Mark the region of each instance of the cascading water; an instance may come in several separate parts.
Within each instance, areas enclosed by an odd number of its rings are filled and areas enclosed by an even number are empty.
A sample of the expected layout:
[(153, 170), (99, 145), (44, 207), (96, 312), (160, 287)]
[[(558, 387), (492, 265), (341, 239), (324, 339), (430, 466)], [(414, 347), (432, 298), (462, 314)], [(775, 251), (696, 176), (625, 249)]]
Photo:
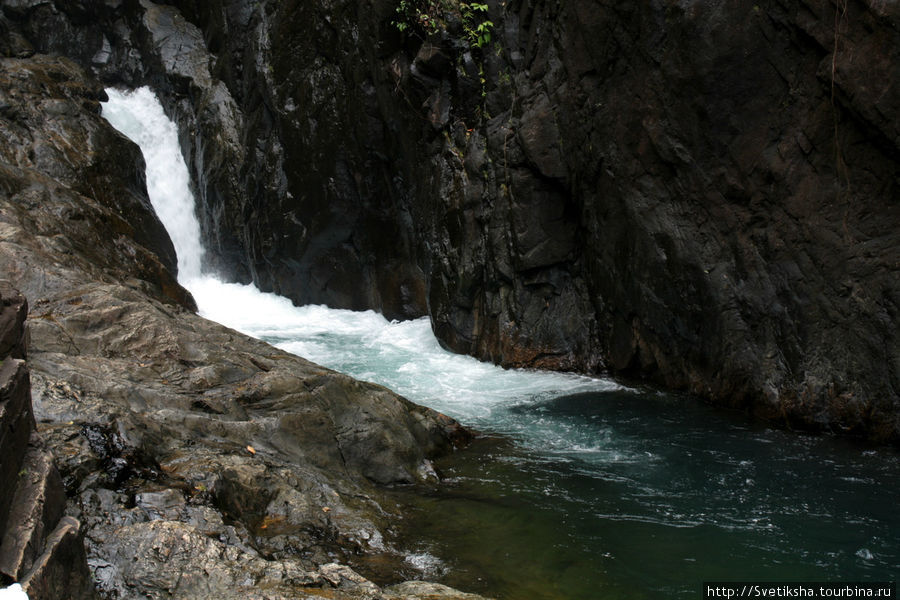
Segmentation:
[(507, 370), (443, 350), (432, 335), (428, 319), (391, 323), (377, 313), (330, 309), (323, 306), (296, 307), (286, 298), (259, 291), (255, 286), (227, 283), (201, 272), (203, 250), (187, 168), (179, 149), (177, 130), (150, 89), (142, 88), (130, 92), (108, 89), (109, 101), (104, 104), (103, 117), (142, 148), (147, 165), (147, 186), (152, 205), (172, 238), (178, 258), (178, 281), (193, 293), (202, 316), (264, 340), (321, 364), (387, 386), (409, 398), (465, 420), (468, 424), (495, 429), (492, 413), (499, 408), (540, 397), (583, 391), (603, 391), (621, 388), (613, 382), (565, 374)]
[(187, 167), (179, 149), (178, 134), (175, 124), (167, 117), (153, 92), (146, 87), (127, 93), (112, 89), (107, 90), (109, 101), (103, 105), (103, 116), (121, 132), (139, 145), (145, 158), (147, 188), (153, 207), (169, 234), (176, 251), (179, 282), (184, 286), (200, 277), (203, 252), (199, 224), (194, 211), (194, 202), (189, 186), (190, 179)]
[(384, 384), (413, 400), (440, 410), (479, 430), (512, 438), (514, 445), (488, 438), (443, 465), (448, 480), (431, 495), (413, 495), (405, 525), (423, 539), (422, 558), (430, 551), (447, 559), (446, 583), (506, 598), (697, 598), (703, 580), (890, 580), (900, 562), (900, 515), (896, 512), (895, 491), (900, 485), (900, 457), (891, 449), (862, 449), (842, 440), (771, 430), (682, 398), (624, 387), (610, 381), (564, 374), (505, 370), (441, 350), (426, 320), (393, 323), (372, 312), (353, 312), (317, 306), (295, 307), (289, 300), (243, 285), (224, 283), (201, 273), (202, 246), (176, 130), (149, 89), (125, 93), (111, 90), (103, 114), (145, 151), (150, 197), (178, 252), (179, 281), (193, 293), (202, 315), (353, 376)]

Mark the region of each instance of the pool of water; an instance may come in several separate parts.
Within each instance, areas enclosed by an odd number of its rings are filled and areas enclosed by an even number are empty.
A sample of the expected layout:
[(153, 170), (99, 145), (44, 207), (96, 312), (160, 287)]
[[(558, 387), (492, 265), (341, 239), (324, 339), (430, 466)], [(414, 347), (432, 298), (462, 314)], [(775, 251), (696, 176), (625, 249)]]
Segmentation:
[(220, 281), (202, 271), (202, 246), (176, 130), (149, 89), (130, 93), (111, 91), (103, 115), (143, 147), (151, 199), (179, 254), (179, 281), (194, 294), (202, 315), (339, 371), (387, 386), (416, 402), (448, 414), (483, 434), (470, 447), (438, 462), (445, 481), (437, 486), (394, 490), (400, 517), (394, 527), (410, 545), (408, 562), (414, 573), (498, 598), (514, 600), (613, 598), (698, 598), (703, 580), (883, 581), (895, 578), (900, 564), (900, 520), (895, 493), (900, 489), (900, 456), (894, 449), (861, 447), (846, 440), (769, 429), (749, 422), (744, 416), (714, 409), (691, 399), (628, 386), (606, 379), (558, 373), (503, 369), (442, 350), (426, 320), (390, 322), (374, 312), (354, 312), (318, 306), (295, 307), (289, 300), (247, 286)]
[(507, 599), (662, 598), (698, 598), (703, 581), (885, 581), (895, 579), (900, 559), (900, 529), (895, 492), (900, 484), (900, 456), (892, 449), (863, 448), (847, 440), (775, 430), (749, 423), (742, 415), (720, 411), (689, 399), (644, 392), (618, 390), (565, 395), (514, 407), (514, 418), (559, 422), (561, 428), (595, 433), (591, 448), (540, 450), (487, 437), (437, 465), (447, 480), (424, 495), (401, 492), (405, 512), (401, 529), (424, 540), (415, 550), (439, 558), (434, 574), (447, 584)]

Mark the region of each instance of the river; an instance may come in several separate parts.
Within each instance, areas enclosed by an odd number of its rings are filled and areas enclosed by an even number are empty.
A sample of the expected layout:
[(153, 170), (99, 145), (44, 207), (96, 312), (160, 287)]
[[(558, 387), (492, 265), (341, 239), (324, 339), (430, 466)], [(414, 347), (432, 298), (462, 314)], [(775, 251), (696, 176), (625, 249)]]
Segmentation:
[(180, 282), (193, 293), (202, 315), (328, 367), (384, 385), (414, 401), (445, 413), (482, 434), (471, 447), (437, 463), (445, 482), (433, 488), (396, 491), (407, 512), (397, 528), (416, 541), (408, 561), (424, 575), (464, 589), (511, 600), (615, 598), (698, 598), (703, 581), (742, 580), (886, 581), (896, 577), (900, 563), (900, 516), (895, 495), (900, 486), (900, 455), (892, 448), (865, 447), (845, 439), (775, 430), (688, 398), (599, 378), (548, 372), (503, 369), (443, 350), (434, 337), (427, 319), (391, 323), (377, 313), (293, 305), (289, 300), (248, 286), (220, 281), (202, 271), (202, 246), (176, 130), (149, 89), (125, 93), (111, 89), (102, 113), (111, 123), (141, 146), (148, 164), (148, 190), (158, 215), (170, 233), (178, 255)]

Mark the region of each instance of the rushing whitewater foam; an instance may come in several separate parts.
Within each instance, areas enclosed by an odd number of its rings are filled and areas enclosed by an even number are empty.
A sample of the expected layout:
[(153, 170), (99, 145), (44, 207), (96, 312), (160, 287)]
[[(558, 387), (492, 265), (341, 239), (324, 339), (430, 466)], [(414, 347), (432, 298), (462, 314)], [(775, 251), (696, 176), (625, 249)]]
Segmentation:
[(176, 125), (165, 115), (161, 105), (152, 91), (144, 87), (130, 92), (108, 89), (109, 102), (103, 104), (103, 117), (130, 139), (139, 145), (144, 155), (147, 172), (147, 187), (151, 202), (159, 218), (169, 233), (176, 251), (178, 263), (178, 281), (183, 284), (200, 276), (203, 251), (201, 242), (199, 224), (194, 211), (194, 201), (189, 185), (190, 180), (188, 171), (180, 150)]
[(0, 600), (28, 600), (28, 595), (23, 590), (20, 584), (17, 583), (5, 588), (0, 588)]
[[(502, 369), (467, 356), (453, 354), (440, 347), (426, 318), (393, 323), (374, 311), (358, 312), (313, 305), (296, 308), (288, 299), (269, 293), (262, 293), (252, 285), (226, 284), (211, 278), (202, 278), (192, 282), (191, 289), (203, 316), (267, 341), (283, 349), (358, 378), (382, 384), (415, 401), (432, 407), (480, 428), (512, 434), (524, 433), (521, 426), (499, 417), (516, 404), (537, 402), (550, 396), (575, 392), (619, 389), (615, 383), (580, 376), (547, 372)], [(531, 426), (540, 426), (539, 422), (530, 421)]]
[(226, 283), (201, 273), (202, 247), (187, 170), (180, 152), (176, 127), (166, 116), (155, 95), (147, 87), (131, 92), (107, 90), (110, 99), (103, 107), (103, 116), (141, 147), (147, 164), (147, 183), (151, 201), (172, 238), (179, 260), (179, 281), (193, 293), (202, 316), (267, 341), (323, 365), (386, 386), (415, 401), (435, 408), (479, 428), (537, 439), (539, 447), (564, 448), (572, 431), (553, 431), (553, 423), (515, 417), (506, 410), (517, 405), (534, 403), (559, 394), (619, 389), (613, 382), (557, 373), (503, 369), (466, 356), (453, 354), (440, 347), (426, 319), (392, 323), (373, 311), (359, 312), (316, 306), (295, 307), (289, 299), (259, 291), (255, 286)]
[(606, 381), (555, 373), (505, 370), (442, 350), (425, 320), (389, 322), (375, 312), (352, 312), (317, 306), (296, 307), (288, 300), (249, 286), (224, 283), (200, 273), (201, 247), (185, 170), (181, 164), (177, 136), (152, 93), (142, 90), (128, 95), (112, 91), (103, 113), (130, 131), (146, 153), (151, 197), (179, 252), (180, 281), (194, 294), (203, 315), (335, 369), (386, 385), (417, 402), (439, 409), (478, 429), (509, 434), (521, 441), (525, 451), (499, 450), (487, 439), (478, 454), (449, 467), (450, 487), (461, 492), (432, 498), (418, 519), (414, 510), (402, 519), (417, 534), (445, 541), (461, 565), (440, 562), (449, 556), (428, 545), (406, 559), (428, 577), (449, 573), (500, 579), (497, 597), (570, 598), (600, 597), (687, 598), (696, 595), (696, 584), (715, 573), (734, 578), (886, 580), (900, 562), (895, 491), (900, 485), (900, 459), (896, 455), (859, 453), (824, 439), (756, 429), (697, 404), (658, 394), (640, 394)]

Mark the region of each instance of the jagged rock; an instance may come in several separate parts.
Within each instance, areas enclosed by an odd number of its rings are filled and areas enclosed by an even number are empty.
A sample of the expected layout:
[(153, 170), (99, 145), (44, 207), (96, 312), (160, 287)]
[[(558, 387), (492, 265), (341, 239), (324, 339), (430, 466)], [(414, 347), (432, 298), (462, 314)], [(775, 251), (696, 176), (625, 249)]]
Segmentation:
[(16, 359), (24, 359), (26, 354), (26, 331), (24, 324), (28, 309), (27, 300), (16, 291), (11, 289), (6, 281), (0, 281), (0, 356)]
[(90, 600), (95, 596), (88, 572), (80, 526), (78, 520), (62, 517), (66, 506), (66, 495), (52, 455), (35, 429), (28, 367), (24, 360), (27, 356), (27, 333), (26, 328), (27, 300), (5, 280), (0, 285), (0, 428), (0, 479), (3, 483), (0, 489), (0, 586), (12, 582), (21, 582), (22, 588), (34, 600), (61, 598), (76, 600)]
[(52, 599), (71, 600), (92, 600), (97, 597), (91, 576), (87, 568), (84, 540), (80, 530), (80, 523), (72, 517), (63, 517), (47, 539), (45, 551), (36, 559), (34, 565), (25, 577), (22, 586), (30, 600)]
[[(409, 402), (382, 387), (355, 381), (195, 315), (191, 296), (175, 281), (171, 245), (148, 205), (138, 151), (100, 117), (98, 101), (104, 96), (96, 81), (68, 59), (38, 55), (30, 59), (4, 59), (0, 82), (12, 100), (0, 123), (0, 183), (7, 194), (0, 197), (0, 270), (33, 301), (29, 331), (34, 404), (40, 431), (59, 457), (62, 478), (52, 479), (57, 499), (63, 486), (72, 499), (67, 510), (78, 522), (29, 519), (52, 544), (40, 554), (31, 550), (16, 572), (38, 597), (59, 597), (57, 562), (77, 559), (79, 521), (86, 532), (86, 554), (97, 589), (106, 597), (305, 597), (309, 586), (332, 586), (316, 566), (372, 552), (403, 561), (389, 536), (390, 515), (379, 504), (380, 485), (414, 482), (429, 475), (428, 458), (446, 451), (467, 434), (451, 419)], [(328, 592), (337, 598), (381, 597), (378, 587), (355, 575)], [(18, 406), (15, 424), (35, 424), (22, 395), (3, 389), (3, 407)], [(4, 362), (5, 381), (18, 381), (21, 361)], [(22, 311), (4, 291), (4, 318)], [(1, 333), (0, 338), (13, 350), (23, 336)], [(87, 594), (76, 575), (70, 594)], [(348, 567), (331, 567), (325, 573), (352, 573)]]
[(44, 543), (62, 518), (66, 503), (63, 486), (51, 455), (44, 446), (38, 434), (32, 431), (27, 453), (16, 476), (8, 480), (15, 489), (5, 530), (0, 541), (0, 573), (20, 582), (34, 566), (35, 561), (44, 549)]
[[(0, 450), (3, 460), (0, 464), (0, 481), (13, 482), (17, 480), (28, 449), (28, 443), (35, 424), (31, 403), (28, 371), (24, 361), (7, 358), (0, 365)], [(0, 531), (5, 531), (8, 524), (8, 517), (14, 497), (15, 486), (4, 486), (4, 493), (0, 495)]]
[(203, 3), (183, 0), (177, 6), (205, 32), (205, 42), (218, 51), (211, 72), (225, 82), (241, 114), (251, 168), (238, 175), (226, 164), (193, 163), (208, 189), (204, 211), (207, 234), (236, 274), (300, 301), (381, 310), (390, 317), (431, 314), (435, 332), (449, 348), (509, 365), (615, 372), (644, 378), (752, 412), (788, 426), (856, 433), (882, 440), (900, 440), (897, 256), (898, 211), (897, 113), (898, 9), (888, 3), (775, 0), (753, 4), (731, 1), (713, 10), (656, 2), (634, 6), (596, 0), (490, 3), (495, 45), (487, 52), (469, 47), (458, 16), (445, 14), (446, 30), (403, 36), (392, 25), (396, 4), (295, 6), (291, 3)]

